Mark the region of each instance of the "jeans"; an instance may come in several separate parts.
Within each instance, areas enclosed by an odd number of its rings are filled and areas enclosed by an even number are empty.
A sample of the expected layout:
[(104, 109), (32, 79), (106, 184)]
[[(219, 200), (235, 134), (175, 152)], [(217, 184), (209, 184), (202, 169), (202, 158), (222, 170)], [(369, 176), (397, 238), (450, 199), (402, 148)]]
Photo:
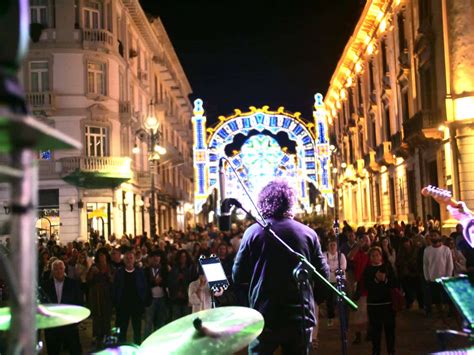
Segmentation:
[(141, 341), (141, 320), (143, 312), (142, 311), (130, 309), (129, 307), (120, 307), (120, 309), (117, 309), (116, 321), (116, 325), (120, 328), (119, 341), (122, 342), (126, 342), (128, 327), (130, 319), (131, 319), (133, 330), (133, 336), (135, 345), (140, 345)]
[(144, 338), (147, 338), (153, 331), (158, 329), (165, 325), (167, 320), (168, 314), (167, 303), (165, 297), (161, 297), (159, 298), (153, 298), (150, 306), (146, 308), (145, 313), (145, 321)]
[(281, 346), (283, 355), (289, 355), (308, 354), (311, 338), (311, 328), (306, 329), (304, 335), (305, 336), (304, 341), (302, 332), (301, 325), (295, 324), (295, 325), (273, 328), (265, 327), (260, 335), (249, 345), (248, 352), (251, 355), (262, 355), (273, 354), (278, 347)]
[(387, 350), (388, 354), (393, 354), (395, 351), (395, 314), (390, 303), (385, 305), (368, 305), (367, 308), (372, 344), (372, 355), (381, 355), (381, 344), (382, 330), (385, 330), (385, 335)]
[(172, 317), (171, 315), (171, 320), (173, 321), (185, 316), (189, 314), (191, 314), (191, 309), (189, 306), (180, 304), (172, 304), (171, 309)]

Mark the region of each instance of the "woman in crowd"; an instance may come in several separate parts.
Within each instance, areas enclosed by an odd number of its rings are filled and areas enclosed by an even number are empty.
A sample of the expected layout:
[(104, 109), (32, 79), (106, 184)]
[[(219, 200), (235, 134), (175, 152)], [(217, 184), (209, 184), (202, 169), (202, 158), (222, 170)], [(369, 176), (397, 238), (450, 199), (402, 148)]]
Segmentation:
[(91, 267), (87, 275), (87, 279), (89, 291), (89, 305), (91, 312), (93, 329), (92, 331), (96, 346), (100, 346), (104, 340), (105, 336), (110, 334), (111, 327), (112, 307), (111, 296), (112, 274), (111, 263), (110, 256), (106, 248), (101, 248), (95, 253), (94, 263)]
[[(328, 251), (324, 253), (330, 270), (329, 281), (336, 287), (336, 272), (339, 268), (339, 264), (337, 246), (337, 239), (330, 239), (328, 245)], [(333, 324), (333, 320), (335, 316), (335, 304), (336, 298), (334, 292), (328, 292), (327, 306), (328, 326), (330, 328)], [(344, 274), (347, 266), (345, 255), (341, 252), (340, 263), (340, 267)]]
[(169, 274), (169, 281), (168, 285), (169, 289), (169, 295), (171, 306), (172, 321), (184, 316), (190, 313), (188, 294), (188, 288), (190, 283), (194, 278), (195, 273), (194, 265), (190, 256), (185, 250), (179, 250), (176, 254), (173, 266)]
[(401, 243), (396, 263), (398, 277), (402, 288), (405, 294), (406, 307), (410, 310), (416, 297), (419, 309), (423, 309), (424, 305), (423, 300), (423, 289), (422, 284), (423, 280), (417, 269), (417, 260), (418, 250), (413, 244), (412, 240), (407, 237), (402, 237)]
[(372, 355), (381, 355), (381, 342), (382, 330), (385, 330), (385, 336), (387, 351), (389, 355), (395, 353), (395, 313), (392, 307), (391, 290), (395, 284), (395, 276), (389, 263), (384, 262), (382, 250), (380, 247), (372, 247), (369, 251), (369, 256), (370, 262), (363, 273), (364, 284), (367, 291), (367, 311), (372, 343)]
[(205, 275), (200, 267), (199, 275), (197, 280), (193, 281), (189, 284), (188, 293), (189, 303), (192, 308), (192, 313), (198, 312), (202, 310), (210, 309), (212, 305), (212, 301), (211, 292)]
[(396, 253), (394, 248), (392, 248), (392, 247), (390, 239), (391, 238), (385, 237), (381, 239), (381, 246), (383, 254), (384, 261), (389, 263), (392, 268), (392, 270), (396, 271)]
[(452, 256), (454, 268), (454, 275), (458, 275), (464, 273), (466, 273), (467, 268), (466, 267), (466, 259), (462, 252), (456, 248), (456, 243), (454, 239), (452, 238), (447, 238), (446, 240), (446, 244), (450, 249)]

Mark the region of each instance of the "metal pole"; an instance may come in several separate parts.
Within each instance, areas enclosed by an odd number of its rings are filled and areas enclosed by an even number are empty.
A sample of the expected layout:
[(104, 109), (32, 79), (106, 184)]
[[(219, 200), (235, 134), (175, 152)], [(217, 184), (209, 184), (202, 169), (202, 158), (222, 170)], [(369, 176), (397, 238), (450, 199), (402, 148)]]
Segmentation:
[(155, 206), (155, 195), (156, 193), (155, 188), (154, 173), (155, 165), (153, 157), (155, 144), (156, 144), (156, 134), (150, 129), (150, 144), (149, 153), (151, 158), (150, 161), (150, 171), (151, 187), (150, 208), (149, 212), (150, 230), (150, 239), (153, 240), (156, 235), (156, 221), (155, 217), (156, 213)]
[(36, 354), (37, 337), (36, 324), (37, 245), (34, 231), (37, 212), (38, 194), (38, 170), (35, 160), (36, 152), (30, 149), (23, 149), (12, 153), (12, 162), (15, 168), (23, 171), (23, 176), (12, 181), (11, 186), (12, 211), (11, 224), (12, 266), (17, 276), (18, 297), (12, 297), (10, 304), (12, 313), (9, 341), (8, 354), (12, 355), (23, 354)]

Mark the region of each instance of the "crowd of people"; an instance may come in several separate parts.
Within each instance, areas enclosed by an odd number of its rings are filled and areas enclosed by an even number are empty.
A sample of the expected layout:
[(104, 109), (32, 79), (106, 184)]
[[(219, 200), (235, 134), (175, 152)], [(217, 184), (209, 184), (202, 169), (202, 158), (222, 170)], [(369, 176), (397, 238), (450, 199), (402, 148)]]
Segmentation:
[[(232, 284), (232, 269), (246, 226), (233, 224), (231, 232), (221, 232), (211, 223), (204, 228), (199, 226), (184, 233), (171, 230), (154, 239), (143, 236), (128, 236), (105, 238), (96, 235), (87, 242), (75, 241), (62, 245), (53, 239), (39, 241), (38, 298), (42, 303), (59, 303), (85, 305), (91, 312), (94, 348), (104, 347), (114, 325), (119, 329), (119, 342), (127, 342), (127, 331), (130, 321), (133, 329), (133, 342), (138, 345), (153, 332), (169, 322), (191, 313), (211, 308), (211, 295), (198, 261), (201, 255), (218, 255), (228, 279)], [(353, 317), (352, 323), (356, 325), (354, 344), (364, 341), (362, 329), (367, 329), (365, 338), (372, 341), (374, 354), (380, 354), (381, 334), (385, 329), (387, 350), (389, 354), (395, 353), (395, 311), (393, 305), (393, 289), (401, 290), (407, 310), (416, 307), (431, 317), (435, 306), (436, 316), (444, 317), (449, 315), (447, 298), (439, 284), (435, 283), (437, 277), (456, 275), (474, 267), (474, 253), (464, 240), (461, 225), (449, 236), (441, 235), (436, 222), (428, 218), (425, 224), (418, 221), (408, 224), (395, 222), (388, 227), (379, 225), (369, 228), (359, 227), (355, 229), (345, 222), (337, 238), (334, 230), (325, 230), (315, 225), (310, 225), (317, 233), (330, 270), (329, 281), (336, 284), (336, 270), (339, 266), (338, 248), (341, 252), (341, 268), (344, 272), (345, 288), (350, 297), (357, 301), (359, 308), (357, 312), (345, 312), (345, 317)], [(48, 330), (45, 335), (48, 354), (59, 354), (61, 347), (73, 354), (82, 353), (77, 325)], [(216, 299), (217, 306), (244, 305), (248, 303), (246, 291), (232, 286)], [(335, 297), (329, 292), (324, 298), (328, 328), (332, 327), (335, 316)], [(317, 346), (317, 332), (313, 331), (314, 346)], [(315, 289), (316, 296), (322, 290)]]

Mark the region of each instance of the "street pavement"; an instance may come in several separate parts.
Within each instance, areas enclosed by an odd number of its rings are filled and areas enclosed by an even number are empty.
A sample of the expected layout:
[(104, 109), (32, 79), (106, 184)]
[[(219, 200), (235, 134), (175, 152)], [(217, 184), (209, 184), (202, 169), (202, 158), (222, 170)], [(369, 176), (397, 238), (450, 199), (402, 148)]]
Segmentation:
[[(396, 353), (399, 355), (414, 355), (427, 354), (441, 350), (436, 338), (436, 330), (441, 329), (460, 329), (455, 317), (452, 317), (443, 322), (439, 317), (428, 318), (420, 311), (416, 309), (401, 312), (397, 315), (396, 324)], [(332, 326), (328, 328), (327, 320), (324, 316), (325, 311), (323, 306), (320, 312), (320, 319), (319, 342), (318, 348), (311, 351), (311, 355), (341, 354), (341, 347), (339, 327), (339, 323), (336, 317)], [(352, 341), (354, 337), (355, 328), (350, 322), (350, 327), (348, 337), (348, 355), (371, 354), (371, 343), (364, 341), (360, 344), (354, 345)], [(80, 335), (84, 353), (89, 353), (93, 350), (92, 341), (92, 323), (89, 318), (80, 324)], [(454, 339), (449, 348), (460, 348), (468, 344), (462, 339)], [(131, 325), (129, 326), (128, 339), (132, 339)], [(383, 351), (382, 354), (386, 354), (385, 346), (383, 341), (382, 346)], [(240, 354), (246, 354), (246, 350), (238, 353)], [(44, 350), (41, 354), (48, 354)], [(158, 348), (156, 353), (159, 354)]]

